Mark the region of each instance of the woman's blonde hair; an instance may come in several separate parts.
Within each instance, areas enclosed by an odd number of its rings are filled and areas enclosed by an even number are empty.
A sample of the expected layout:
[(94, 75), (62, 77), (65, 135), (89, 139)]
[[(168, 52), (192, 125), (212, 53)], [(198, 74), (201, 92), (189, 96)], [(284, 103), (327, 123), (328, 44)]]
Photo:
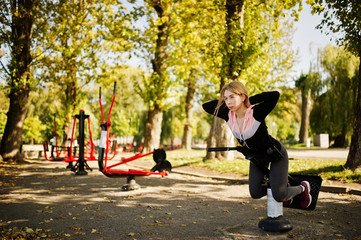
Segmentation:
[(248, 92), (245, 86), (240, 82), (236, 81), (232, 81), (232, 82), (225, 84), (222, 89), (221, 89), (219, 98), (218, 103), (215, 109), (214, 115), (216, 116), (217, 115), (220, 108), (225, 101), (224, 100), (224, 94), (226, 90), (227, 90), (234, 93), (238, 95), (242, 95), (242, 94), (246, 95), (246, 97), (245, 101), (247, 100), (248, 96)]

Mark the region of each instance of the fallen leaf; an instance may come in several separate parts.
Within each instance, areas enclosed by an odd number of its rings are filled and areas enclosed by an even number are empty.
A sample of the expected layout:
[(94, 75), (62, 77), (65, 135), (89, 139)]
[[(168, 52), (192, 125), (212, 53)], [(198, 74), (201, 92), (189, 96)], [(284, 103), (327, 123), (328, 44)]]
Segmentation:
[(72, 227), (70, 228), (77, 231), (82, 230), (82, 227)]

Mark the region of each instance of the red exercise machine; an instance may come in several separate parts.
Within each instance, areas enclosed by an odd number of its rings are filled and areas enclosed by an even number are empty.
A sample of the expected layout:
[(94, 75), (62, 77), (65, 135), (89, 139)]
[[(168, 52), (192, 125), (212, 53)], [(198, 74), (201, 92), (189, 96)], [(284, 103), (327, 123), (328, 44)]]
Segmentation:
[[(127, 177), (127, 184), (122, 187), (123, 191), (134, 190), (141, 187), (135, 182), (135, 176), (141, 176), (158, 175), (163, 177), (168, 175), (172, 167), (169, 161), (166, 160), (166, 153), (164, 149), (157, 149), (151, 152), (143, 154), (140, 153), (128, 158), (122, 158), (120, 162), (112, 165), (108, 166), (107, 162), (108, 160), (108, 151), (110, 147), (108, 139), (109, 139), (109, 129), (111, 125), (110, 119), (111, 113), (115, 99), (116, 87), (116, 83), (114, 83), (113, 93), (113, 97), (109, 112), (107, 122), (104, 122), (104, 117), (102, 105), (101, 100), (101, 87), (99, 90), (99, 100), (101, 112), (101, 135), (99, 147), (99, 152), (98, 161), (99, 169), (105, 176), (110, 177)], [(123, 170), (117, 170), (113, 168), (115, 167), (146, 156), (150, 155), (153, 154), (153, 160), (157, 163), (152, 169), (148, 170), (139, 170), (135, 169)]]

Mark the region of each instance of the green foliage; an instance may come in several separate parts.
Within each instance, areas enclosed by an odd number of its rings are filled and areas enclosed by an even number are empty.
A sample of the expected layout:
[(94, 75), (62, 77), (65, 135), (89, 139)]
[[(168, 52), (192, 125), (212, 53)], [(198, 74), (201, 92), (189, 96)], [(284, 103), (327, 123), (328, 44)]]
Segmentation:
[(111, 132), (114, 133), (115, 133), (120, 136), (129, 136), (133, 135), (133, 131), (130, 130), (130, 119), (127, 119), (127, 118), (123, 112), (124, 111), (117, 111), (119, 112), (114, 113), (112, 119), (112, 123)]
[(312, 6), (312, 13), (323, 14), (323, 20), (317, 27), (327, 34), (334, 38), (336, 38), (336, 42), (340, 45), (345, 46), (347, 50), (351, 52), (355, 55), (360, 57), (361, 51), (361, 35), (360, 31), (361, 27), (361, 4), (359, 0), (350, 0), (346, 1), (342, 0), (307, 0), (306, 2)]
[[(167, 99), (169, 96), (169, 89), (172, 85), (169, 79), (168, 70), (169, 66), (168, 61), (168, 50), (169, 36), (171, 35), (172, 27), (171, 19), (176, 13), (171, 10), (174, 4), (173, 1), (156, 1), (150, 0), (144, 2), (144, 5), (140, 6), (133, 4), (130, 13), (134, 21), (147, 19), (148, 24), (144, 26), (144, 24), (140, 27), (137, 30), (138, 35), (132, 39), (134, 45), (138, 46), (137, 51), (137, 55), (140, 56), (149, 64), (151, 63), (151, 69), (141, 78), (135, 82), (135, 89), (137, 93), (143, 100), (150, 111), (156, 108), (163, 110), (167, 108)], [(134, 28), (138, 26), (136, 21)]]
[(293, 143), (298, 132), (300, 127), (300, 113), (297, 104), (298, 97), (297, 90), (287, 87), (282, 87), (280, 90), (281, 95), (279, 100), (275, 108), (267, 118), (266, 118), (269, 134), (279, 140), (284, 144), (289, 143)]
[(206, 112), (202, 109), (199, 108), (195, 110), (195, 115), (193, 123), (192, 134), (193, 137), (200, 138), (204, 140), (206, 140), (209, 134), (210, 127), (211, 121), (210, 123), (209, 119), (211, 115), (206, 113), (204, 113)]
[(138, 120), (139, 118), (137, 113), (132, 112), (129, 116), (123, 109), (112, 114), (112, 121), (111, 119), (112, 124), (110, 129), (112, 134), (114, 134), (117, 136), (132, 136), (136, 135), (137, 131), (138, 130), (140, 126), (139, 127), (140, 122)]
[(258, 2), (247, 3), (245, 7), (244, 28), (244, 32), (243, 63), (243, 68), (239, 79), (245, 83), (251, 93), (257, 93), (269, 89), (274, 89), (275, 85), (280, 86), (285, 82), (292, 66), (294, 64), (293, 53), (291, 49), (292, 37), (293, 20), (298, 18), (298, 11), (302, 10), (302, 5), (301, 1), (270, 1), (272, 2), (256, 3)]
[(46, 128), (46, 126), (44, 126), (38, 116), (34, 116), (36, 117), (29, 117), (25, 119), (24, 124), (23, 131), (24, 129), (23, 136), (31, 143), (39, 143), (43, 140), (42, 135), (42, 130), (43, 132)]
[(167, 111), (163, 113), (162, 130), (161, 137), (161, 141), (164, 143), (169, 143), (169, 140), (173, 138), (171, 137), (182, 136), (183, 126), (182, 122), (183, 122), (185, 118), (184, 109), (181, 105), (176, 105)]
[(42, 141), (48, 140), (54, 137), (55, 128), (54, 123), (54, 118), (56, 122), (57, 134), (62, 137), (63, 133), (64, 120), (61, 116), (61, 109), (62, 109), (60, 100), (57, 96), (57, 90), (59, 90), (55, 87), (53, 88), (40, 88), (35, 90), (30, 93), (30, 102), (27, 113), (26, 118), (37, 118), (41, 121), (41, 125), (45, 128), (41, 131), (42, 135)]
[(296, 121), (292, 121), (291, 119), (287, 120), (288, 119), (277, 118), (273, 116), (269, 116), (266, 121), (267, 121), (268, 130), (270, 135), (274, 137), (284, 144), (291, 144), (295, 142), (296, 141), (295, 136), (297, 136), (297, 134), (299, 130), (299, 123)]
[(359, 59), (346, 50), (329, 45), (321, 51), (321, 63), (327, 75), (324, 81), (325, 87), (325, 92), (317, 98), (315, 100), (314, 106), (310, 116), (310, 125), (313, 132), (318, 134), (321, 133), (326, 132), (333, 136), (341, 134), (351, 135), (353, 128), (354, 111), (356, 106), (358, 79), (358, 73)]
[[(103, 83), (102, 88), (102, 98), (107, 104), (103, 104), (104, 120), (105, 122), (107, 119), (110, 106), (113, 96), (113, 83), (116, 82), (116, 96), (112, 111), (111, 121), (112, 125), (110, 129), (111, 132), (119, 136), (130, 136), (137, 135), (141, 132), (144, 132), (144, 123), (143, 118), (146, 107), (142, 99), (139, 95), (135, 94), (136, 90), (136, 84), (142, 77), (144, 73), (142, 70), (124, 65), (118, 67), (110, 68), (107, 73), (103, 75), (101, 79)], [(99, 113), (99, 105), (98, 103), (91, 109), (95, 112)]]
[[(243, 29), (234, 22), (229, 23), (234, 25), (230, 47), (225, 46), (226, 21), (225, 1), (174, 1), (170, 0), (164, 1), (164, 16), (159, 16), (154, 8), (155, 1), (145, 1), (144, 5), (138, 2), (131, 1), (126, 4), (116, 0), (106, 0), (98, 2), (90, 1), (38, 1), (36, 19), (34, 26), (32, 52), (35, 60), (32, 64), (35, 82), (40, 81), (31, 97), (31, 105), (27, 114), (30, 119), (39, 116), (40, 122), (47, 127), (43, 132), (43, 139), (50, 139), (54, 133), (54, 115), (56, 118), (58, 135), (63, 135), (65, 126), (72, 123), (72, 116), (82, 109), (90, 115), (94, 139), (99, 133), (100, 112), (97, 100), (99, 86), (102, 86), (105, 120), (110, 107), (113, 82), (117, 82), (117, 95), (113, 110), (111, 132), (128, 135), (136, 134), (140, 138), (144, 135), (145, 109), (159, 106), (164, 111), (165, 121), (163, 138), (181, 134), (184, 117), (182, 106), (187, 83), (193, 80), (197, 88), (196, 103), (216, 98), (220, 81), (227, 69), (226, 65), (232, 60), (224, 56), (226, 47), (233, 55), (235, 64), (233, 75), (237, 75), (241, 81), (245, 81), (251, 93), (257, 93), (264, 90), (281, 86), (293, 62), (290, 41), (292, 26), (292, 19), (297, 19), (297, 7), (300, 1), (246, 2)], [(212, 118), (201, 110), (194, 116), (193, 127), (193, 136), (205, 138)], [(291, 133), (293, 126), (288, 125), (289, 117), (294, 115), (293, 111), (289, 112), (289, 105), (279, 112), (286, 112), (285, 117), (280, 113), (278, 117), (287, 119), (283, 125), (280, 120), (276, 120), (278, 126), (277, 134), (283, 139)], [(159, 51), (156, 47), (157, 40), (167, 40), (167, 51), (161, 71), (155, 71), (154, 60)], [(133, 56), (138, 56), (149, 69), (131, 68), (122, 64)], [(169, 24), (164, 31), (167, 35), (160, 36), (156, 33), (163, 24)], [(5, 42), (6, 38), (2, 36), (1, 43)], [(280, 103), (292, 104), (282, 100)], [(10, 30), (9, 24), (5, 31)]]
[(7, 119), (7, 115), (6, 114), (8, 110), (9, 106), (7, 95), (7, 91), (4, 90), (4, 88), (3, 84), (0, 84), (0, 135), (2, 136), (4, 132), (5, 127)]
[(5, 127), (5, 126), (7, 119), (6, 111), (4, 110), (0, 110), (0, 135), (3, 135)]
[(44, 83), (49, 81), (50, 85), (42, 84), (46, 87), (52, 87), (57, 100), (61, 103), (56, 111), (59, 119), (66, 124), (70, 124), (73, 115), (78, 113), (80, 109), (86, 109), (88, 105), (88, 98), (92, 93), (97, 92), (97, 83), (107, 83), (104, 77), (110, 75), (108, 71), (120, 67), (116, 63), (122, 61), (124, 51), (131, 49), (132, 46), (126, 40), (132, 37), (133, 32), (130, 27), (130, 22), (120, 1), (114, 0), (107, 0), (99, 2), (90, 1), (90, 2), (79, 1), (72, 2), (64, 1), (47, 3), (52, 6), (47, 15), (47, 21), (43, 22), (43, 39), (40, 51), (42, 52), (39, 59), (39, 69), (37, 77)]
[(307, 96), (310, 91), (312, 96), (317, 96), (322, 91), (323, 85), (321, 77), (319, 72), (317, 72), (310, 70), (311, 71), (307, 74), (303, 74), (303, 72), (297, 80), (296, 78), (295, 84), (296, 88), (298, 88), (301, 92), (304, 97), (308, 97)]

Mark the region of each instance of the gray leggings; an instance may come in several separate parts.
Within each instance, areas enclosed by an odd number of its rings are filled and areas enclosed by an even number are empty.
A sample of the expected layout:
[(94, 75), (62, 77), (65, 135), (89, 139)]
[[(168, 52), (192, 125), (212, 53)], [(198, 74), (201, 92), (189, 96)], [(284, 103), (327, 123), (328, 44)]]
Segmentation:
[[(279, 202), (283, 202), (291, 199), (302, 192), (302, 186), (288, 186), (288, 167), (289, 163), (287, 151), (282, 144), (281, 152), (284, 157), (275, 161), (271, 162), (270, 171), (270, 177), (269, 177), (272, 194), (275, 200)], [(267, 194), (267, 187), (261, 185), (264, 178), (264, 174), (262, 170), (253, 163), (251, 161), (249, 172), (249, 189), (251, 197), (255, 199), (261, 198)]]

